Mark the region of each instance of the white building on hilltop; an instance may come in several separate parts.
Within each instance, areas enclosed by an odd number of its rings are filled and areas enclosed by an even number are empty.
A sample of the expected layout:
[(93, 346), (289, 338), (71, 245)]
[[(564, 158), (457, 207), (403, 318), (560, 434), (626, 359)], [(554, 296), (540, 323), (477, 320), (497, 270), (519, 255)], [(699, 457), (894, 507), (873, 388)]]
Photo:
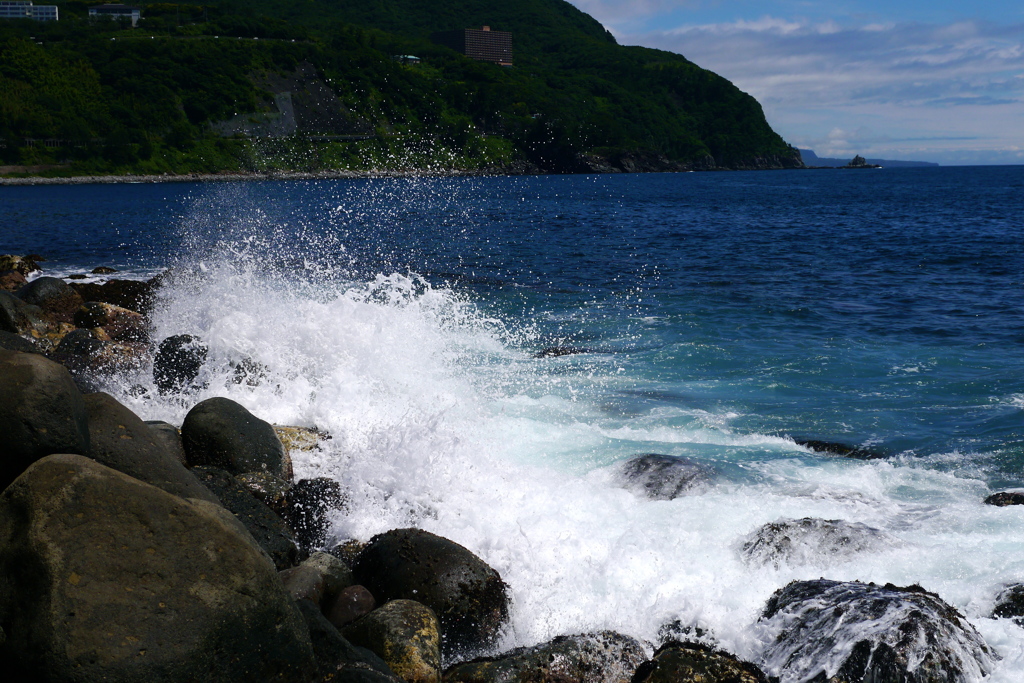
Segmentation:
[(32, 19), (40, 21), (57, 21), (59, 17), (58, 12), (58, 7), (54, 5), (34, 5), (32, 0), (0, 0), (0, 19)]

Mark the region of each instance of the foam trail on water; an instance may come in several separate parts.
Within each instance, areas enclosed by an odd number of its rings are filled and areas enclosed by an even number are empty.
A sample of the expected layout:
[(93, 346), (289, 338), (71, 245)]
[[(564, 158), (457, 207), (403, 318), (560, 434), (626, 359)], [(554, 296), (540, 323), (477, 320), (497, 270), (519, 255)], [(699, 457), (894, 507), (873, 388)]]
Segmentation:
[[(572, 372), (579, 358), (535, 361), (525, 349), (535, 340), (513, 322), (492, 319), (469, 297), (410, 274), (383, 274), (361, 281), (348, 275), (341, 245), (331, 241), (319, 249), (339, 262), (325, 263), (314, 243), (306, 246), (307, 258), (292, 258), (283, 239), (230, 237), (206, 242), (168, 283), (152, 316), (157, 340), (179, 332), (198, 335), (210, 346), (209, 360), (200, 379), (206, 386), (183, 399), (159, 396), (146, 372), (129, 378), (117, 397), (145, 418), (179, 423), (192, 405), (210, 396), (228, 396), (270, 422), (318, 427), (334, 437), (295, 462), (297, 476), (333, 476), (350, 493), (350, 509), (333, 520), (335, 537), (363, 539), (393, 527), (418, 526), (460, 542), (497, 569), (513, 590), (512, 621), (501, 647), (534, 644), (558, 635), (607, 628), (654, 641), (665, 623), (702, 627), (722, 647), (755, 662), (767, 646), (756, 622), (771, 592), (796, 579), (827, 578), (922, 585), (960, 608), (1003, 658), (990, 680), (1006, 682), (1024, 661), (1022, 628), (986, 618), (1000, 584), (1024, 576), (1024, 540), (1019, 533), (1022, 515), (981, 505), (983, 483), (907, 463), (822, 458), (779, 437), (732, 432), (735, 413), (662, 408), (624, 417), (601, 409), (606, 395), (642, 384), (599, 360)], [(752, 531), (771, 521), (806, 517), (849, 520), (878, 528), (899, 542), (853, 556), (778, 567), (754, 567), (742, 560), (739, 548)], [(720, 475), (701, 493), (668, 501), (649, 501), (621, 488), (611, 465), (631, 453), (660, 452), (706, 459)], [(235, 366), (244, 359), (256, 362), (264, 373), (257, 386), (234, 382)]]

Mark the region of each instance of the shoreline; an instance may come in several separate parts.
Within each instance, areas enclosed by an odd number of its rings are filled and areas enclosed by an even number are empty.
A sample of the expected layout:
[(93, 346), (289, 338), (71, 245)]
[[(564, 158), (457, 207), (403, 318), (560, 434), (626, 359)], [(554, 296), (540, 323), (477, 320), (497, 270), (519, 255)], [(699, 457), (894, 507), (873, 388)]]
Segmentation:
[(267, 180), (320, 180), (355, 179), (434, 177), (456, 177), (498, 175), (519, 175), (521, 174), (468, 171), (451, 171), (437, 172), (418, 169), (406, 171), (393, 171), (377, 170), (373, 171), (263, 172), (199, 173), (184, 174), (68, 176), (54, 177), (37, 176), (15, 177), (0, 177), (0, 186), (61, 185), (94, 184), (132, 184), (186, 182), (233, 182)]

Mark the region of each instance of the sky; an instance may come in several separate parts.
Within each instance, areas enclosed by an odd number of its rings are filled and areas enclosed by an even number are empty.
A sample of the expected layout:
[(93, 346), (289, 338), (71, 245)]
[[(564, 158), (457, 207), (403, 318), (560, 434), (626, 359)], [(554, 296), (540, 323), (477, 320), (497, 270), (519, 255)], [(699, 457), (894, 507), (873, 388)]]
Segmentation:
[(696, 64), (723, 76), (760, 101), (770, 125), (789, 143), (823, 157), (851, 158), (856, 154), (872, 158), (930, 161), (945, 165), (1024, 164), (1024, 0), (831, 0), (568, 0), (598, 20), (623, 44), (653, 47), (682, 54)]

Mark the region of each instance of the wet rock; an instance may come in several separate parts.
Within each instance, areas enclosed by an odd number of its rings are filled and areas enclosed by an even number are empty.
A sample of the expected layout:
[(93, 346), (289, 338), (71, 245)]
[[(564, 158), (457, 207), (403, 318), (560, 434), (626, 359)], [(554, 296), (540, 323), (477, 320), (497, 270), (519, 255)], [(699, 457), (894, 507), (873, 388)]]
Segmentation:
[(497, 572), (464, 547), (449, 540), (419, 529), (397, 529), (374, 536), (353, 565), (355, 580), (369, 589), (379, 602), (401, 599), (414, 599), (432, 609), (440, 620), (443, 651), (447, 654), (463, 653), (488, 646), (494, 642), (508, 617), (508, 589)]
[(0, 330), (17, 334), (34, 334), (33, 336), (44, 334), (50, 328), (50, 324), (45, 318), (44, 312), (37, 306), (29, 304), (9, 292), (0, 291)]
[(71, 285), (80, 295), (84, 301), (103, 302), (141, 313), (146, 314), (152, 305), (156, 289), (159, 283), (159, 278), (153, 278), (147, 281), (113, 279), (101, 284), (95, 283), (72, 283)]
[(826, 680), (830, 683), (860, 683), (864, 681), (898, 681), (902, 683), (967, 683), (980, 680), (992, 670), (996, 656), (959, 612), (935, 595), (917, 586), (902, 587), (820, 579), (813, 581), (796, 581), (779, 590), (769, 599), (762, 617), (773, 640), (763, 654), (762, 665), (767, 673), (794, 680)]
[(149, 342), (149, 337), (147, 324), (144, 317), (139, 313), (111, 304), (100, 302), (86, 302), (74, 313), (74, 324), (80, 328), (102, 328), (112, 341)]
[(15, 270), (4, 270), (0, 272), (0, 290), (5, 291), (12, 292), (16, 291), (26, 284), (27, 280), (23, 274)]
[(137, 416), (111, 396), (104, 393), (90, 393), (83, 398), (87, 414), (90, 445), (88, 455), (100, 463), (147, 483), (184, 498), (195, 498), (218, 504), (219, 500), (163, 446), (163, 442), (153, 434), (153, 430)]
[(621, 466), (620, 473), (624, 488), (653, 500), (670, 500), (693, 491), (710, 482), (715, 474), (713, 468), (696, 460), (680, 456), (646, 454), (632, 457)]
[(699, 681), (703, 683), (769, 683), (767, 676), (754, 664), (742, 661), (728, 653), (715, 650), (703, 644), (691, 643), (670, 642), (659, 648), (651, 660), (640, 665), (631, 683), (675, 683), (683, 681)]
[(279, 477), (265, 472), (248, 472), (239, 474), (235, 477), (259, 500), (276, 512), (277, 514), (282, 515), (288, 503), (287, 496), (293, 484)]
[(352, 585), (342, 590), (335, 598), (333, 602), (325, 611), (328, 620), (336, 627), (340, 629), (352, 623), (373, 611), (376, 606), (376, 602), (372, 594), (362, 585)]
[(439, 683), (441, 679), (441, 661), (439, 623), (433, 611), (418, 602), (400, 599), (388, 602), (342, 630), (342, 635), (352, 643), (367, 648), (382, 658), (395, 675), (410, 683)]
[(217, 467), (234, 474), (246, 472), (265, 472), (282, 477), (284, 449), (270, 424), (256, 417), (241, 405), (227, 398), (216, 397), (205, 400), (193, 407), (186, 416), (181, 428), (183, 445), (189, 464)]
[(325, 477), (300, 480), (290, 487), (281, 514), (295, 534), (302, 549), (308, 553), (325, 547), (330, 529), (330, 513), (343, 508), (345, 502), (340, 485), (335, 481)]
[(236, 384), (244, 384), (251, 387), (259, 386), (266, 377), (268, 369), (265, 366), (249, 358), (243, 358), (242, 360), (231, 364), (233, 367), (232, 382)]
[(98, 266), (100, 267), (93, 268), (90, 272), (95, 275), (98, 274), (100, 275), (111, 274), (118, 272), (118, 270), (110, 267), (104, 266)]
[(320, 607), (324, 593), (324, 577), (311, 567), (300, 565), (281, 570), (279, 575), (285, 588), (294, 600), (307, 600)]
[(888, 457), (885, 453), (872, 449), (859, 446), (851, 446), (836, 442), (808, 439), (793, 439), (796, 444), (808, 448), (817, 453), (864, 460), (883, 459)]
[(816, 518), (784, 519), (763, 525), (748, 536), (740, 550), (741, 557), (749, 564), (779, 568), (782, 564), (798, 565), (805, 564), (825, 564), (837, 559), (843, 559), (862, 552), (877, 550), (897, 545), (897, 540), (881, 530), (859, 523), (853, 523), (842, 520), (828, 520)]
[(1013, 505), (1024, 505), (1024, 492), (1009, 491), (995, 493), (984, 500), (985, 504), (1002, 507)]
[(62, 452), (86, 455), (89, 451), (89, 421), (85, 402), (67, 369), (38, 355), (0, 349), (0, 490), (7, 486), (33, 462), (47, 455)]
[(549, 347), (537, 352), (532, 357), (537, 359), (589, 353), (589, 349), (571, 347), (557, 346)]
[(338, 558), (351, 568), (354, 564), (360, 553), (367, 547), (368, 543), (352, 539), (348, 539), (337, 544), (329, 550), (330, 554)]
[(35, 463), (0, 495), (0, 608), (8, 638), (0, 649), (0, 659), (10, 680), (179, 682), (184, 681), (307, 681), (315, 674), (315, 661), (305, 622), (278, 579), (272, 565), (236, 520), (216, 504), (182, 499), (84, 457), (54, 454)]
[(995, 618), (1010, 618), (1020, 625), (1024, 626), (1024, 584), (1018, 583), (1006, 586), (996, 599), (996, 604), (992, 616)]
[(0, 331), (0, 349), (25, 353), (39, 353), (34, 343), (30, 341), (26, 338), (12, 332)]
[(293, 534), (281, 518), (250, 494), (247, 488), (226, 471), (214, 467), (198, 466), (191, 470), (199, 482), (215, 495), (219, 503), (236, 516), (270, 558), (278, 570), (292, 568), (299, 560), (299, 549)]
[(56, 322), (72, 323), (75, 311), (82, 305), (83, 301), (81, 297), (69, 284), (58, 278), (48, 277), (40, 277), (24, 286), (15, 292), (16, 296), (29, 304), (38, 306)]
[[(445, 672), (445, 683), (479, 683), (483, 682), (522, 683), (561, 683), (571, 681), (585, 681), (589, 683), (628, 683), (637, 669), (647, 659), (642, 645), (634, 639), (611, 631), (602, 631), (596, 633), (558, 637), (547, 643), (533, 647), (516, 649), (494, 658), (482, 658), (453, 666)], [(690, 679), (676, 679), (683, 682)]]
[(321, 576), (323, 581), (323, 595), (320, 604), (326, 615), (333, 603), (342, 592), (354, 584), (354, 577), (350, 568), (337, 558), (325, 552), (316, 552), (302, 562), (302, 566), (311, 568)]
[(206, 360), (208, 352), (206, 345), (197, 337), (182, 334), (166, 338), (160, 344), (154, 359), (153, 371), (154, 381), (161, 393), (179, 393), (193, 387)]
[(340, 683), (402, 683), (402, 679), (396, 677), (384, 661), (370, 650), (352, 644), (342, 636), (336, 628), (330, 624), (316, 606), (309, 601), (301, 600), (295, 603), (305, 619), (318, 664), (320, 676), (323, 681), (336, 681)]
[(174, 426), (166, 422), (160, 421), (145, 421), (155, 439), (160, 442), (164, 449), (183, 465), (187, 464), (182, 444), (179, 430)]
[(0, 255), (0, 271), (15, 271), (24, 276), (26, 276), (33, 272), (40, 270), (36, 259), (32, 258), (32, 255), (25, 256), (13, 255)]

